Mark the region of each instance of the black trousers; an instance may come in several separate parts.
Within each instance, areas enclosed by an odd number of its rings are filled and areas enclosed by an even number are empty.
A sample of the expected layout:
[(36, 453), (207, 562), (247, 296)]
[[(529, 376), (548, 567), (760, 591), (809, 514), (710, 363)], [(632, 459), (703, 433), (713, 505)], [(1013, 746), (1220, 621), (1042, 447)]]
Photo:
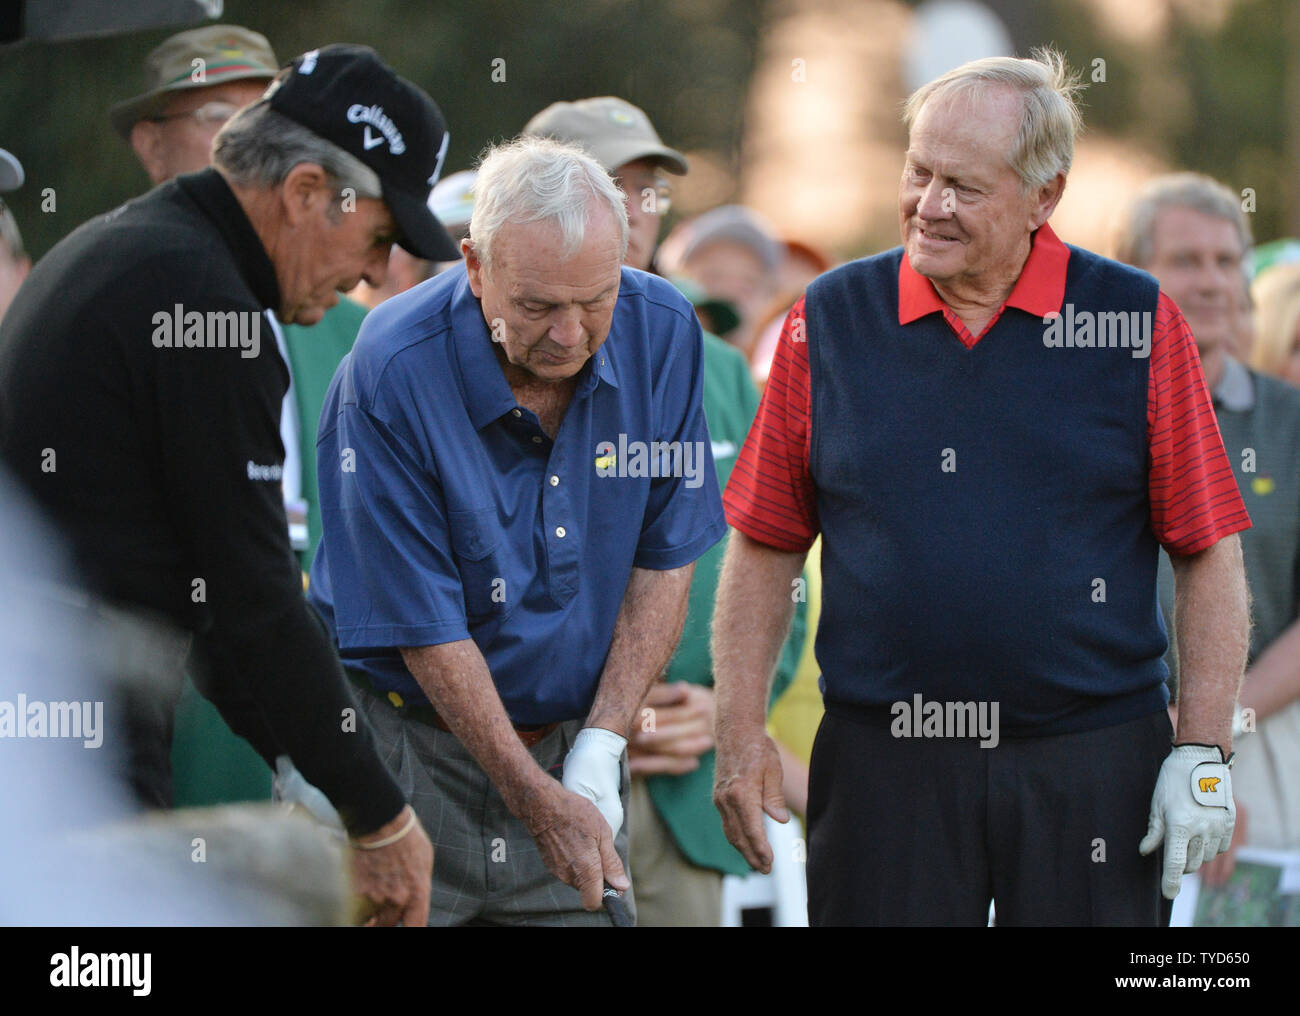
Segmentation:
[(1159, 891), (1163, 846), (1146, 858), (1138, 854), (1159, 769), (1172, 744), (1172, 727), (1165, 711), (1099, 730), (1028, 739), (1003, 738), (994, 748), (980, 748), (978, 738), (895, 738), (885, 710), (882, 719), (828, 711), (818, 731), (811, 760), (807, 867), (810, 923), (814, 926), (861, 925), (909, 926), (986, 925), (990, 900), (995, 900), (997, 925), (1167, 925), (1172, 908)]

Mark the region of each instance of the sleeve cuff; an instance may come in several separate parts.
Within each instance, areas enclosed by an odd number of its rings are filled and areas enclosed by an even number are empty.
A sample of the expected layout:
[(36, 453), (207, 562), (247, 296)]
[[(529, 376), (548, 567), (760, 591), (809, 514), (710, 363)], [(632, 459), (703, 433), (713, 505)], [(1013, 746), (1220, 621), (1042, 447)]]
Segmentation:
[(338, 628), (339, 650), (391, 649), (438, 645), (470, 638), (466, 623), (459, 620), (413, 625), (374, 625), (342, 626)]
[(672, 548), (658, 549), (639, 547), (633, 561), (633, 567), (655, 570), (670, 570), (694, 562), (713, 546), (726, 536), (727, 525), (724, 517), (720, 511), (718, 515), (700, 535), (686, 543)]

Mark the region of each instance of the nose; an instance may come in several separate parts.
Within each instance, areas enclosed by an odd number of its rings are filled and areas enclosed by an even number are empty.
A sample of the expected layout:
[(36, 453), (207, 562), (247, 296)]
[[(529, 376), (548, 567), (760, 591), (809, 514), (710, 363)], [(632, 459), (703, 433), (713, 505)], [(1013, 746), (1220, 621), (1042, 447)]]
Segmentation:
[(548, 334), (550, 339), (558, 345), (566, 349), (572, 349), (580, 345), (584, 339), (580, 310), (577, 305), (570, 305), (557, 313), (557, 318), (551, 326)]
[(921, 218), (929, 220), (938, 220), (951, 218), (953, 205), (951, 189), (941, 183), (940, 179), (936, 177), (930, 180), (923, 190), (918, 205), (917, 213)]
[(1229, 304), (1235, 304), (1239, 287), (1243, 284), (1241, 280), (1241, 270), (1239, 266), (1230, 267), (1220, 263), (1216, 259), (1209, 265), (1207, 273), (1206, 287), (1222, 291), (1225, 295)]
[(370, 286), (377, 289), (383, 286), (386, 279), (392, 247), (392, 244), (384, 244), (374, 250), (368, 259), (363, 272), (363, 277)]

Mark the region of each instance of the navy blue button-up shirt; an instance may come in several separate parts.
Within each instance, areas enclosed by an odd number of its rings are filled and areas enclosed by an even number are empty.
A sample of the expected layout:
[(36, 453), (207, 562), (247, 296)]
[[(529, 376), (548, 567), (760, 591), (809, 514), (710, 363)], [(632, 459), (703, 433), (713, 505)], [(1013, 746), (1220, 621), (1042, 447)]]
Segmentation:
[(383, 304), (367, 316), (355, 346), (335, 376), (324, 405), (317, 447), (323, 535), (313, 566), (309, 593), (350, 666), (363, 670), (378, 689), (398, 692), (406, 702), (427, 702), (398, 650), (473, 638), (486, 660), (507, 712), (515, 723), (534, 724), (584, 717), (593, 702), (632, 567), (667, 570), (693, 562), (726, 532), (702, 405), (702, 338), (693, 310), (671, 285), (653, 276), (624, 267), (609, 336), (585, 366), (554, 442), (544, 434), (535, 415), (517, 404), (494, 353), (490, 333), (463, 267), (451, 270)]

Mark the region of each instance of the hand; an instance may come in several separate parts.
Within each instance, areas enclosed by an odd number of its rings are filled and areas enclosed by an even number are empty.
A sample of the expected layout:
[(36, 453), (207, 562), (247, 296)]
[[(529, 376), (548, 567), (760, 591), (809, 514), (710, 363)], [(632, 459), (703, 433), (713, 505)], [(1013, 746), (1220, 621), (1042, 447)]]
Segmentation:
[(603, 889), (606, 882), (622, 893), (632, 886), (615, 849), (609, 823), (589, 799), (566, 789), (549, 777), (529, 798), (529, 808), (522, 818), (538, 846), (543, 862), (556, 877), (579, 891), (584, 909), (594, 911), (601, 909), (603, 902)]
[(1204, 865), (1200, 873), (1202, 884), (1206, 886), (1222, 886), (1229, 880), (1235, 868), (1235, 854), (1239, 847), (1243, 845), (1247, 837), (1247, 809), (1243, 802), (1235, 802), (1236, 816), (1234, 830), (1228, 850)]
[(1148, 831), (1139, 846), (1140, 853), (1147, 856), (1165, 841), (1162, 887), (1163, 895), (1171, 900), (1178, 896), (1182, 874), (1196, 871), (1204, 863), (1230, 848), (1236, 813), (1231, 793), (1230, 775), (1219, 748), (1200, 745), (1177, 745), (1162, 764), (1153, 796)]
[[(372, 850), (354, 849), (352, 853), (354, 883), (356, 890), (369, 904), (366, 926), (393, 926), (399, 923), (406, 927), (425, 927), (428, 921), (434, 849), (417, 817), (411, 831), (391, 845)], [(394, 819), (357, 842), (378, 841), (401, 831), (414, 815), (408, 804)]]
[(776, 746), (761, 726), (719, 737), (715, 771), (714, 802), (722, 817), (724, 833), (755, 870), (770, 874), (773, 855), (764, 829), (763, 812), (782, 823), (789, 819), (782, 791), (782, 768)]
[(623, 809), (620, 797), (621, 769), (621, 758), (627, 742), (624, 737), (602, 727), (584, 727), (578, 734), (564, 761), (562, 783), (565, 789), (585, 797), (596, 805), (609, 824), (612, 836), (616, 836), (623, 825)]
[[(628, 746), (630, 769), (633, 774), (683, 773), (699, 768), (699, 757), (713, 747), (714, 695), (711, 688), (683, 682), (659, 682), (652, 686), (638, 714)], [(646, 709), (654, 711), (646, 717)]]

